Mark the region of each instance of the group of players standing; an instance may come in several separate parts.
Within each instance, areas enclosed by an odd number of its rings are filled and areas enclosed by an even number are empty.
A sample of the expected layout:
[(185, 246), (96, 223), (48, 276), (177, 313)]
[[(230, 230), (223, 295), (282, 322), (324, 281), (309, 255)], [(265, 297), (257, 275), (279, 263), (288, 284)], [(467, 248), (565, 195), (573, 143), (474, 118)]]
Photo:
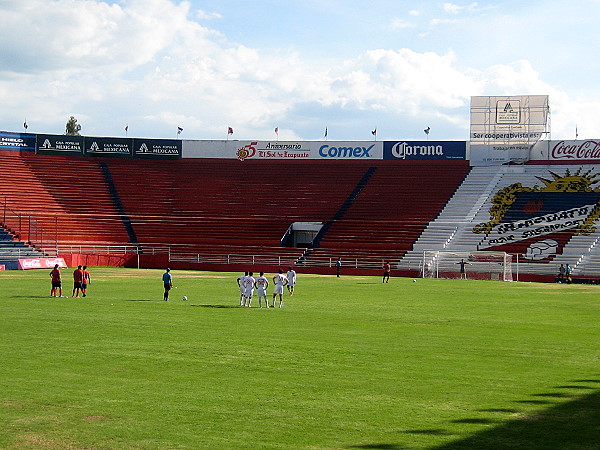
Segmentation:
[[(72, 293), (72, 298), (78, 298), (80, 293), (81, 293), (84, 298), (87, 294), (87, 287), (91, 282), (90, 272), (87, 270), (87, 266), (83, 266), (79, 265), (73, 272), (74, 285)], [(50, 295), (53, 297), (63, 297), (61, 274), (58, 263), (50, 273), (52, 286)]]
[(251, 307), (251, 304), (255, 288), (257, 292), (259, 308), (262, 308), (262, 300), (264, 299), (265, 308), (274, 308), (276, 304), (277, 296), (279, 296), (279, 307), (283, 307), (283, 297), (284, 289), (286, 286), (291, 297), (294, 293), (294, 289), (296, 282), (296, 272), (291, 266), (285, 275), (281, 269), (272, 278), (274, 288), (271, 305), (269, 306), (267, 290), (269, 285), (269, 279), (265, 277), (264, 272), (260, 272), (260, 276), (254, 279), (253, 272), (247, 272), (236, 279), (240, 290), (240, 306), (247, 307)]

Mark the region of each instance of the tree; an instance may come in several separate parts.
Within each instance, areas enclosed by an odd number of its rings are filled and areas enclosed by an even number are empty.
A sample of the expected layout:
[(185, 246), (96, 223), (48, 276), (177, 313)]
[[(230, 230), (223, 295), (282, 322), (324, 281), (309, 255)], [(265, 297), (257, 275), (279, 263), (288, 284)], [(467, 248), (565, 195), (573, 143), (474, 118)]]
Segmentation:
[(77, 119), (73, 116), (72, 115), (66, 124), (66, 130), (65, 134), (71, 136), (80, 136), (81, 125), (77, 124)]

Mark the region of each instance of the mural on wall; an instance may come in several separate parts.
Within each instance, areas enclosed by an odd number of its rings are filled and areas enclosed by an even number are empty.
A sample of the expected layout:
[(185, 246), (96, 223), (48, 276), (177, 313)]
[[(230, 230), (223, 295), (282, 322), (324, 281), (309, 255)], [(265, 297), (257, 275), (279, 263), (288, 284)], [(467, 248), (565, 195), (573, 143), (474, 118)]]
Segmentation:
[(543, 184), (530, 187), (515, 183), (501, 189), (493, 196), (489, 221), (475, 226), (472, 232), (485, 235), (478, 246), (479, 250), (503, 251), (515, 254), (530, 262), (547, 262), (559, 255), (572, 237), (578, 235), (588, 235), (596, 232), (597, 223), (600, 218), (600, 187), (594, 186), (600, 183), (600, 173), (580, 168), (573, 173), (567, 169), (563, 175), (550, 171), (548, 177), (535, 177)]

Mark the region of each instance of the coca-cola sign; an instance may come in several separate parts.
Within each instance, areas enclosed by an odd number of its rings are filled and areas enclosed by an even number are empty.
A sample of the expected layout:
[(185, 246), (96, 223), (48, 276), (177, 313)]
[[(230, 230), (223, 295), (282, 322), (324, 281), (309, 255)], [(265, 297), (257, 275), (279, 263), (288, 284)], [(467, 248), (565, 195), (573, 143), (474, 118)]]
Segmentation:
[(559, 160), (600, 160), (600, 141), (587, 140), (585, 141), (558, 141), (551, 150), (550, 159)]
[(61, 267), (67, 267), (67, 266), (63, 258), (29, 258), (25, 259), (18, 259), (20, 270), (37, 269), (53, 268), (57, 263)]

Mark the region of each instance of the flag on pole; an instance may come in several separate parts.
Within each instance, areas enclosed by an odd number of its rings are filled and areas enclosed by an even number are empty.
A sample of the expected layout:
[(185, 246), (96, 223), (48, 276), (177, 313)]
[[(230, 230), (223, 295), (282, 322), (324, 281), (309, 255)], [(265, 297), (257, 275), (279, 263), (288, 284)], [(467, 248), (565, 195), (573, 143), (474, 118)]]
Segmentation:
[(328, 135), (328, 129), (326, 126), (324, 136), (326, 139)]
[(128, 132), (128, 127), (129, 129), (128, 125), (128, 123), (125, 127), (125, 131)]
[(177, 133), (178, 135), (182, 133), (181, 132), (183, 131), (183, 128), (182, 127), (178, 127), (177, 129)]
[(26, 120), (25, 120), (23, 125), (25, 130), (29, 129), (28, 128), (28, 125)]
[(430, 127), (428, 126), (425, 130), (424, 128), (424, 133), (427, 135), (429, 135), (430, 131)]
[(371, 131), (372, 135), (376, 136), (377, 134), (377, 130), (375, 127), (375, 129)]
[(275, 130), (274, 130), (277, 135), (278, 135), (278, 130), (279, 132), (278, 127), (276, 127)]
[(234, 132), (233, 128), (232, 127), (228, 127), (228, 135), (232, 135)]

